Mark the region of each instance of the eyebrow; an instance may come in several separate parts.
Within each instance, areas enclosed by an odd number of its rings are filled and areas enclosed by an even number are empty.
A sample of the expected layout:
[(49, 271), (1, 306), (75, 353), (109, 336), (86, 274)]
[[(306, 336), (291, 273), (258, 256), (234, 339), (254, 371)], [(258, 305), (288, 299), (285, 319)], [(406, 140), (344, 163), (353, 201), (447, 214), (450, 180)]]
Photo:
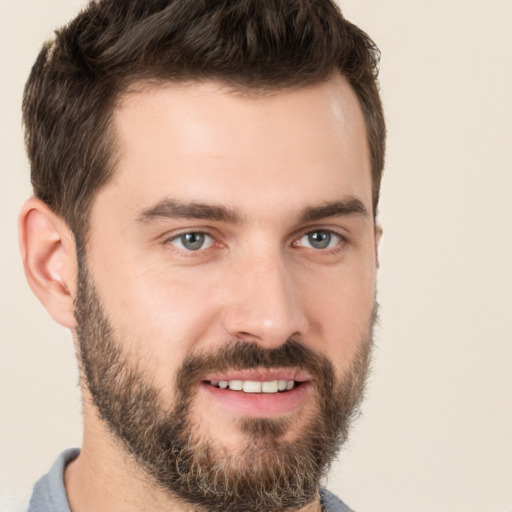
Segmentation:
[(361, 200), (352, 197), (346, 200), (330, 202), (325, 203), (319, 206), (306, 208), (300, 213), (299, 217), (300, 223), (320, 220), (329, 217), (343, 217), (357, 215), (357, 216), (368, 217), (369, 215), (368, 211), (364, 204)]
[[(147, 223), (157, 219), (174, 218), (204, 219), (235, 224), (242, 224), (244, 216), (240, 212), (221, 205), (209, 204), (197, 202), (182, 202), (167, 198), (154, 205), (138, 214), (136, 218), (138, 222)], [(323, 219), (329, 217), (343, 217), (355, 215), (366, 217), (368, 216), (368, 211), (362, 201), (356, 198), (347, 198), (349, 199), (323, 203), (318, 206), (308, 207), (301, 211), (298, 218), (300, 223), (309, 222)]]
[(240, 224), (242, 221), (242, 215), (238, 212), (221, 205), (208, 204), (197, 202), (189, 202), (185, 203), (168, 198), (143, 211), (137, 216), (137, 220), (143, 223), (147, 223), (155, 219), (164, 218), (179, 218), (204, 219), (235, 224)]

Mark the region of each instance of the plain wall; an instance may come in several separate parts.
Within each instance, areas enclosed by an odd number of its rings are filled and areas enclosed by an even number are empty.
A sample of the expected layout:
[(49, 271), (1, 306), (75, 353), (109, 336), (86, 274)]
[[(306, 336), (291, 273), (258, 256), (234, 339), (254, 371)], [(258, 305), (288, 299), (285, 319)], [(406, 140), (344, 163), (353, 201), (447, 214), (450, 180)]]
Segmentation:
[[(512, 187), (512, 36), (512, 2), (508, 0), (347, 0), (341, 2), (345, 14), (372, 35), (382, 50), (381, 82), (389, 133), (387, 162), (383, 186), (380, 218), (384, 226), (378, 297), (382, 307), (372, 374), (362, 414), (331, 473), (329, 486), (358, 512), (475, 512), (512, 512), (512, 216), (509, 200)], [(21, 91), (41, 42), (79, 9), (80, 0), (0, 0), (0, 262), (1, 282), (0, 335), (0, 511), (22, 511), (33, 483), (45, 472), (62, 449), (80, 444), (81, 421), (77, 371), (70, 334), (52, 321), (26, 285), (17, 247), (16, 218), (23, 200), (30, 195), (27, 159), (24, 154), (20, 115)]]

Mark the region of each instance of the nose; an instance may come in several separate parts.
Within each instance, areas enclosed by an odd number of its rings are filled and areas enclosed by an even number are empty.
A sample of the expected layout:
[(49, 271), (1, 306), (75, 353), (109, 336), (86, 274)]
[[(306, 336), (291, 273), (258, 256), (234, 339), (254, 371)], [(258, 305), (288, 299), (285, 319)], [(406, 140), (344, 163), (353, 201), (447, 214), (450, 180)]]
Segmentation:
[(266, 348), (276, 348), (285, 342), (291, 337), (297, 337), (306, 333), (308, 328), (308, 319), (300, 299), (299, 288), (292, 271), (287, 266), (280, 254), (259, 254), (247, 259), (234, 272), (230, 272), (229, 283), (229, 296), (223, 312), (223, 327), (230, 337), (245, 341), (253, 341)]

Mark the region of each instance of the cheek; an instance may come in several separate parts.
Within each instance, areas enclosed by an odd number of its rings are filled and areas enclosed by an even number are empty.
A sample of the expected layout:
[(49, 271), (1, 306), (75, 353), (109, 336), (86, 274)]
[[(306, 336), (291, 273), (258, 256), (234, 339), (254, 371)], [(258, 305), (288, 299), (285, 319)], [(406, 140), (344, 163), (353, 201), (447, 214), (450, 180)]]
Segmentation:
[[(215, 297), (213, 292), (216, 288), (199, 279), (192, 282), (184, 276), (177, 275), (176, 271), (171, 278), (164, 273), (147, 270), (128, 273), (123, 269), (118, 267), (116, 272), (112, 271), (109, 276), (96, 281), (102, 283), (101, 296), (106, 306), (106, 312), (118, 339), (131, 353), (136, 354), (142, 369), (150, 374), (155, 386), (164, 389), (174, 385), (174, 377), (188, 354), (199, 348), (211, 338), (214, 320), (218, 315)], [(132, 276), (128, 280), (120, 278), (127, 275)]]
[(315, 293), (311, 290), (308, 306), (310, 314), (311, 339), (318, 339), (318, 349), (326, 354), (340, 372), (344, 372), (348, 370), (360, 346), (366, 338), (373, 316), (375, 293), (375, 273), (369, 266), (361, 265), (360, 267), (354, 266), (331, 273), (322, 289), (317, 288)]

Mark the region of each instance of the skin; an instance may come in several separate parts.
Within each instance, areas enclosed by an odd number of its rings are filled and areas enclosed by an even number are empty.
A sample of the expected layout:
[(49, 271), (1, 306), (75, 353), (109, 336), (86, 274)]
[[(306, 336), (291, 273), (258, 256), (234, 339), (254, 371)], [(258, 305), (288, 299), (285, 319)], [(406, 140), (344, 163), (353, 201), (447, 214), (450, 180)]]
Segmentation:
[[(292, 335), (331, 360), (340, 377), (353, 360), (374, 305), (379, 231), (375, 226), (371, 200), (371, 170), (363, 117), (354, 93), (345, 79), (337, 76), (318, 86), (257, 96), (240, 95), (215, 82), (141, 88), (124, 96), (113, 117), (120, 157), (113, 179), (99, 191), (92, 206), (87, 254), (88, 268), (104, 310), (124, 348), (152, 378), (159, 391), (162, 408), (173, 404), (173, 378), (188, 353), (214, 351), (231, 339), (240, 339), (269, 348), (278, 347)], [(146, 479), (103, 424), (84, 387), (84, 435), (82, 453), (68, 468), (64, 479), (73, 512), (124, 510), (188, 510), (183, 504), (172, 500)], [(63, 221), (36, 199), (29, 199), (20, 216), (20, 239), (28, 281), (53, 318), (73, 330), (75, 326), (73, 302), (76, 291), (76, 257), (73, 238)], [(198, 435), (207, 434), (235, 454), (248, 443), (236, 422), (244, 415), (217, 401), (210, 393), (200, 390), (193, 400), (193, 419)], [(224, 207), (238, 217), (217, 220), (147, 214), (168, 199), (181, 204), (197, 203)], [(274, 415), (292, 420), (284, 439), (295, 440), (308, 416), (315, 413), (317, 390), (312, 385), (298, 406)], [(349, 203), (356, 200), (366, 211), (301, 219), (302, 212), (331, 203)], [(205, 248), (193, 252), (182, 247), (178, 235), (191, 232), (207, 233)], [(307, 233), (318, 231), (332, 233), (330, 246), (323, 250), (311, 246)], [(319, 510), (318, 502), (302, 510)]]

